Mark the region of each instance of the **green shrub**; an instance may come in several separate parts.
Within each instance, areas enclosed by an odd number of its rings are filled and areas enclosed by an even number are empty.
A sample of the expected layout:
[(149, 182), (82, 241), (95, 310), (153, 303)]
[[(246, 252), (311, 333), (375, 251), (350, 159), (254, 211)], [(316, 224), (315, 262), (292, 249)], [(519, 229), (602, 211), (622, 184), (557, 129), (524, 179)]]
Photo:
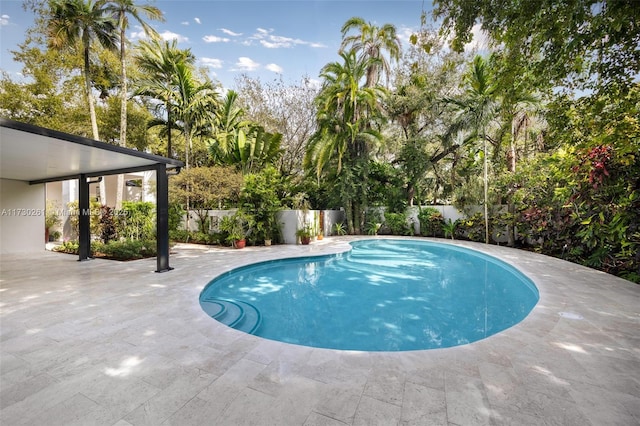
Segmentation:
[(334, 228), (334, 232), (336, 235), (343, 236), (347, 234), (347, 231), (344, 223), (340, 222), (339, 223), (335, 223), (333, 227)]
[(410, 226), (408, 222), (407, 215), (404, 213), (396, 213), (386, 212), (384, 213), (386, 225), (390, 229), (391, 234), (396, 235), (404, 235), (406, 236), (413, 235), (413, 231)]
[(133, 240), (146, 240), (155, 238), (155, 207), (153, 203), (149, 202), (137, 202), (123, 201), (122, 210), (118, 216), (118, 236)]
[(124, 240), (122, 241), (111, 241), (107, 243), (96, 242), (92, 242), (92, 252), (95, 257), (103, 257), (120, 260), (128, 260), (139, 259), (149, 257), (155, 257), (157, 254), (157, 246), (155, 241), (149, 240), (145, 241), (139, 240)]
[(74, 254), (78, 254), (79, 252), (79, 243), (76, 241), (66, 241), (62, 244), (54, 247), (53, 250), (54, 251), (65, 253)]
[[(100, 223), (101, 213), (101, 204), (93, 198), (90, 202), (90, 234), (96, 236), (101, 236), (101, 227)], [(79, 202), (78, 200), (67, 203), (69, 215), (69, 221), (73, 232), (76, 237), (79, 235)]]
[[(99, 241), (92, 241), (91, 246), (91, 252), (93, 257), (99, 257), (120, 260), (131, 260), (157, 256), (157, 246), (156, 241), (152, 240), (143, 241), (139, 240), (123, 240), (121, 241), (109, 241), (107, 244)], [(76, 241), (68, 241), (52, 249), (55, 251), (72, 254), (79, 254), (79, 243)]]
[(420, 225), (420, 229), (421, 235), (426, 236), (438, 237), (444, 235), (443, 227), (444, 223), (444, 218), (440, 212), (440, 211), (432, 207), (421, 208), (418, 214), (418, 218)]
[(184, 230), (173, 230), (169, 232), (170, 240), (177, 242), (200, 244), (206, 244), (210, 245), (215, 244), (220, 244), (220, 241), (224, 240), (220, 233), (214, 233), (212, 234), (200, 232), (191, 232)]
[(458, 224), (458, 220), (454, 221), (453, 222), (450, 218), (446, 223), (443, 223), (442, 228), (444, 235), (445, 239), (449, 237), (453, 240), (455, 237), (457, 229)]
[(181, 205), (176, 203), (170, 203), (168, 211), (168, 226), (170, 231), (178, 230), (179, 226), (184, 222), (183, 218), (185, 213), (185, 211)]
[(117, 238), (117, 233), (116, 226), (113, 214), (113, 210), (107, 206), (101, 206), (100, 229), (100, 237), (103, 243), (107, 243)]
[[(485, 242), (485, 225), (483, 213), (477, 213), (467, 218), (457, 220), (456, 237), (460, 239), (465, 239), (476, 242)], [(491, 228), (491, 222), (490, 224), (490, 230)]]

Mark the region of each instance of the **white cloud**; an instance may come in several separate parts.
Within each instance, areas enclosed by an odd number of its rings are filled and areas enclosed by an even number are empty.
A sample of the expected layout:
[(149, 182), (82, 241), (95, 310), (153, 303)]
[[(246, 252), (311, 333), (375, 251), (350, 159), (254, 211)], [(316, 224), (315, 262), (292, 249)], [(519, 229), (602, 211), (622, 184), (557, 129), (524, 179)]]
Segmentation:
[(200, 18), (196, 17), (195, 16), (194, 20), (197, 24), (201, 24), (201, 22)]
[(403, 46), (406, 46), (410, 45), (410, 38), (412, 34), (414, 34), (418, 32), (416, 29), (405, 26), (401, 26), (397, 34)]
[(304, 45), (316, 48), (323, 48), (328, 46), (321, 43), (311, 42), (295, 38), (287, 37), (273, 34), (274, 30), (270, 29), (257, 28), (255, 33), (249, 38), (249, 42), (246, 41), (242, 43), (249, 46), (252, 40), (258, 40), (261, 45), (269, 49), (282, 48), (290, 48), (299, 45)]
[(240, 57), (239, 56), (238, 61), (235, 65), (236, 68), (232, 69), (232, 71), (253, 71), (257, 70), (260, 66), (260, 64), (247, 57)]
[(136, 25), (135, 27), (137, 31), (131, 31), (131, 34), (129, 35), (129, 39), (134, 40), (145, 40), (149, 38), (142, 27), (140, 25)]
[(181, 25), (188, 26), (190, 25), (189, 21), (183, 21), (182, 20)]
[(183, 36), (179, 34), (178, 34), (167, 30), (161, 33), (160, 32), (160, 36), (164, 41), (176, 39), (179, 42), (187, 42), (189, 41), (188, 37)]
[(306, 86), (317, 90), (321, 88), (322, 87), (322, 83), (320, 80), (311, 78), (309, 78), (305, 80), (305, 82)]
[(241, 33), (236, 33), (228, 29), (224, 28), (220, 28), (219, 30), (228, 35), (231, 36), (235, 37), (240, 36), (243, 34)]
[(282, 74), (283, 72), (283, 68), (280, 66), (274, 63), (272, 63), (265, 66), (266, 69), (275, 73)]
[(0, 26), (4, 26), (9, 24), (10, 16), (5, 14), (4, 14), (0, 16)]
[(203, 37), (203, 40), (207, 43), (229, 42), (230, 40), (229, 38), (225, 38), (212, 35), (207, 35)]
[(273, 48), (286, 47), (290, 47), (288, 46), (283, 46), (282, 44), (278, 43), (272, 43), (265, 40), (260, 40), (260, 44), (265, 47), (268, 48)]
[(211, 68), (215, 68), (217, 69), (222, 68), (223, 61), (221, 59), (204, 57), (200, 59), (200, 62), (204, 65)]
[(471, 30), (473, 37), (472, 41), (465, 46), (465, 51), (470, 51), (476, 49), (479, 51), (487, 50), (489, 47), (489, 37), (487, 33), (482, 29), (480, 24), (475, 24)]

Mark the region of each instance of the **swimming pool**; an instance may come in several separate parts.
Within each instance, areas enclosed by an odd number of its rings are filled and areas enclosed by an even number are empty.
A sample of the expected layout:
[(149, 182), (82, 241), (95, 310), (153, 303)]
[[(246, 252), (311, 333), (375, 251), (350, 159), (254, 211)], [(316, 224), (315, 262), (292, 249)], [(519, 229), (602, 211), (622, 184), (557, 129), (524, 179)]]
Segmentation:
[(200, 303), (205, 312), (217, 320), (234, 328), (268, 339), (308, 346), (333, 349), (371, 351), (401, 351), (452, 347), (477, 341), (504, 330), (523, 320), (537, 303), (539, 296), (534, 283), (517, 270), (504, 262), (476, 251), (452, 245), (419, 240), (372, 239), (351, 242), (352, 250), (340, 254), (267, 261), (235, 269), (213, 279), (200, 294)]

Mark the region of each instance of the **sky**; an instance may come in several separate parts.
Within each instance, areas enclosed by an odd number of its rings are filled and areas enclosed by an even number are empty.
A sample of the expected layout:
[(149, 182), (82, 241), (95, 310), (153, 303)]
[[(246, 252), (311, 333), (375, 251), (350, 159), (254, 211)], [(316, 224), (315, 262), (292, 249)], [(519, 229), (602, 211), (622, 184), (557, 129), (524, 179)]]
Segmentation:
[[(235, 0), (183, 1), (159, 0), (151, 3), (164, 12), (165, 22), (148, 21), (164, 39), (177, 39), (181, 48), (189, 48), (196, 57), (198, 66), (206, 67), (210, 76), (227, 88), (233, 88), (236, 77), (243, 74), (266, 82), (281, 78), (287, 83), (294, 83), (305, 77), (318, 81), (321, 68), (328, 63), (340, 60), (337, 53), (341, 40), (341, 28), (348, 18), (357, 16), (376, 25), (394, 24), (404, 46), (408, 45), (409, 36), (419, 28), (422, 9), (431, 9), (431, 0), (346, 0), (291, 0), (285, 1), (267, 0), (255, 1)], [(10, 74), (13, 79), (20, 79), (21, 64), (14, 63), (10, 53), (24, 38), (24, 31), (33, 24), (34, 16), (22, 9), (22, 0), (0, 0), (0, 68)], [(133, 20), (126, 36), (134, 42), (145, 35)]]

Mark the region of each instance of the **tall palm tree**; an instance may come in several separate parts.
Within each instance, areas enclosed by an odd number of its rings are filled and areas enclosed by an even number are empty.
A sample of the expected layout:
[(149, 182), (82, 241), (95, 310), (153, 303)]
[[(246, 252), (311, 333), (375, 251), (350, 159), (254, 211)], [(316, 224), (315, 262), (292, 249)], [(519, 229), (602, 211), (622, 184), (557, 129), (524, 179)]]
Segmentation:
[[(200, 83), (193, 75), (192, 65), (183, 60), (175, 64), (172, 84), (176, 91), (175, 106), (176, 121), (180, 125), (185, 141), (185, 166), (188, 170), (190, 166), (190, 153), (192, 149), (192, 138), (202, 133), (203, 129), (211, 130), (215, 121), (215, 114), (218, 107), (218, 97), (210, 82)], [(190, 212), (190, 199), (187, 195), (186, 204), (186, 211)], [(186, 229), (189, 229), (189, 214), (186, 214)], [(186, 190), (190, 191), (188, 183)]]
[(195, 57), (189, 49), (178, 49), (176, 39), (169, 42), (153, 39), (149, 41), (140, 41), (137, 53), (135, 57), (135, 61), (145, 77), (137, 83), (136, 94), (150, 97), (161, 102), (166, 110), (166, 121), (161, 117), (150, 124), (155, 125), (162, 123), (166, 126), (167, 144), (167, 157), (173, 158), (172, 143), (172, 129), (176, 120), (173, 111), (177, 96), (177, 91), (175, 83), (175, 78), (177, 65), (183, 63), (191, 65), (195, 62)]
[[(129, 25), (129, 15), (141, 25), (146, 34), (154, 38), (158, 37), (158, 33), (148, 24), (142, 19), (141, 15), (146, 15), (148, 19), (164, 20), (162, 12), (157, 7), (150, 5), (136, 5), (133, 0), (112, 0), (106, 5), (106, 10), (112, 13), (117, 22), (118, 29), (120, 30), (120, 54), (121, 76), (121, 109), (119, 146), (126, 146), (127, 116), (127, 107), (128, 97), (126, 67), (126, 30)], [(124, 175), (120, 174), (117, 179), (116, 208), (120, 210), (122, 203), (124, 179)]]
[(211, 83), (198, 81), (193, 74), (192, 66), (184, 62), (178, 62), (175, 67), (174, 83), (177, 93), (175, 108), (177, 117), (181, 125), (183, 134), (185, 138), (185, 166), (189, 169), (190, 161), (189, 155), (192, 148), (192, 138), (202, 133), (203, 129), (211, 130), (216, 120), (215, 115), (218, 108), (218, 96)]
[(380, 102), (387, 93), (381, 86), (363, 87), (360, 84), (372, 62), (377, 62), (372, 59), (358, 60), (355, 51), (345, 52), (340, 53), (344, 63), (336, 62), (327, 64), (321, 71), (321, 76), (325, 81), (316, 100), (318, 111), (317, 115), (318, 131), (312, 136), (306, 158), (307, 165), (314, 165), (319, 176), (323, 168), (333, 157), (337, 162), (337, 174), (341, 171), (344, 157), (348, 156), (352, 159), (368, 155), (366, 140), (379, 139), (380, 135), (368, 125), (372, 117), (366, 114), (367, 108), (378, 112), (380, 108)]
[(448, 103), (452, 104), (457, 111), (457, 116), (444, 137), (449, 137), (461, 131), (471, 131), (473, 136), (482, 140), (483, 162), (483, 180), (485, 235), (485, 242), (489, 243), (488, 208), (488, 143), (487, 127), (492, 119), (497, 116), (497, 96), (499, 87), (494, 79), (488, 62), (478, 55), (474, 59), (469, 70), (464, 79), (465, 89), (462, 97), (455, 99), (445, 99)]
[[(373, 58), (358, 59), (354, 50), (339, 53), (344, 63), (336, 62), (327, 64), (320, 73), (325, 82), (316, 100), (318, 111), (317, 115), (318, 129), (310, 140), (304, 162), (306, 168), (314, 167), (319, 178), (326, 165), (332, 160), (337, 162), (335, 179), (341, 188), (341, 197), (346, 209), (349, 233), (358, 233), (363, 220), (366, 194), (358, 193), (357, 187), (362, 187), (361, 183), (367, 179), (366, 173), (371, 144), (381, 141), (383, 136), (371, 125), (379, 116), (381, 100), (386, 96), (386, 90), (380, 86), (362, 86), (361, 82), (366, 78), (367, 70), (377, 60)], [(343, 163), (348, 164), (348, 170), (343, 174)]]
[(115, 22), (105, 7), (107, 1), (101, 0), (51, 0), (48, 22), (48, 45), (57, 49), (74, 48), (78, 46), (77, 42), (80, 41), (83, 52), (84, 66), (85, 93), (89, 108), (93, 136), (94, 140), (99, 140), (99, 135), (94, 100), (92, 92), (90, 70), (90, 50), (92, 41), (96, 40), (104, 47), (108, 49), (116, 49), (118, 39)]
[(223, 156), (233, 149), (234, 142), (238, 137), (238, 133), (241, 129), (250, 125), (250, 121), (244, 119), (245, 112), (238, 104), (238, 93), (232, 90), (229, 90), (222, 101), (220, 108), (216, 111), (217, 125), (217, 129), (214, 135), (215, 146), (213, 152), (218, 152)]
[[(366, 76), (366, 87), (372, 87), (379, 83), (380, 74), (385, 73), (388, 81), (390, 73), (390, 66), (389, 62), (383, 54), (383, 51), (387, 51), (391, 61), (398, 60), (400, 56), (401, 48), (400, 40), (397, 35), (395, 26), (391, 24), (385, 24), (379, 27), (358, 17), (353, 17), (346, 21), (341, 30), (343, 39), (340, 49), (341, 52), (352, 49), (360, 54), (359, 59), (370, 58), (376, 60), (368, 64)], [(348, 35), (348, 34), (354, 30), (358, 33)]]

